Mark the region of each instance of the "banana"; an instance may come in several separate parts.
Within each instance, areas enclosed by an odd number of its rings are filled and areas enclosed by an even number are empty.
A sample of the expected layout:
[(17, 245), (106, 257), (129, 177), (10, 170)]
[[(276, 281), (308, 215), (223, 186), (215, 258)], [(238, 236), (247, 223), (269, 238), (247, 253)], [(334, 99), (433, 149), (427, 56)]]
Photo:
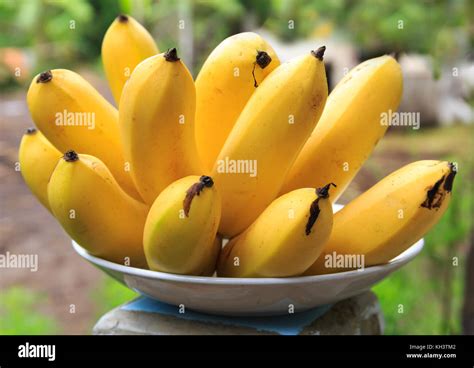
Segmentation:
[(210, 260), (212, 260), (207, 263), (207, 267), (204, 267), (202, 274), (202, 276), (213, 276), (216, 271), (217, 262), (219, 257), (219, 255), (222, 249), (222, 237), (218, 234), (217, 234), (214, 241), (213, 246), (210, 250), (210, 254), (205, 257)]
[(295, 58), (279, 66), (266, 78), (252, 95), (238, 119), (223, 147), (213, 168), (212, 175), (221, 193), (223, 202), (222, 207), (223, 211), (219, 232), (228, 237), (232, 237), (246, 229), (278, 194), (286, 174), (319, 119), (327, 97), (327, 84), (323, 60), (325, 46), (300, 57)]
[(196, 139), (198, 151), (204, 166), (208, 169), (212, 169), (217, 156), (233, 126), (242, 110), (259, 83), (263, 81), (269, 73), (278, 66), (280, 62), (273, 48), (258, 34), (250, 32), (244, 32), (229, 37), (220, 43), (209, 56), (203, 65), (196, 80)]
[(131, 163), (131, 174), (138, 190), (145, 201), (151, 205), (161, 191), (177, 179), (202, 172), (196, 149), (194, 133), (195, 101), (195, 86), (191, 75), (182, 61), (178, 58), (176, 49), (172, 49), (167, 52), (148, 58), (137, 66), (123, 91), (119, 107), (120, 113), (119, 123), (121, 128), (123, 144), (127, 160)]
[(74, 240), (94, 255), (118, 263), (143, 268), (147, 268), (142, 243), (144, 225), (149, 207), (127, 195), (120, 187), (102, 161), (90, 155), (78, 154), (69, 150), (59, 162), (50, 179), (48, 186), (48, 199), (53, 213), (64, 229)]
[(114, 98), (117, 105), (119, 104), (123, 88), (126, 82), (137, 65), (143, 60), (159, 53), (159, 51), (152, 37), (145, 28), (132, 17), (125, 15), (119, 15), (109, 27), (103, 39), (101, 52), (102, 56), (102, 60), (106, 76)]
[(333, 182), (338, 185), (332, 196), (332, 200), (336, 201), (355, 176), (378, 142), (386, 132), (388, 124), (382, 124), (382, 114), (388, 114), (397, 110), (402, 95), (403, 83), (401, 70), (399, 65), (392, 56), (383, 56), (365, 61), (356, 67), (342, 79), (329, 96), (323, 113), (318, 124), (300, 152), (287, 177), (280, 194), (299, 188), (320, 186), (328, 182)]
[(302, 273), (317, 259), (330, 235), (333, 222), (332, 206), (328, 198), (330, 184), (316, 190), (308, 188), (299, 189), (286, 194), (273, 201), (249, 228), (228, 243), (224, 248), (218, 263), (218, 276), (227, 277), (285, 277), (296, 276)]
[(355, 199), (334, 215), (334, 224), (332, 233), (323, 253), (304, 274), (309, 275), (337, 272), (352, 268), (355, 259), (363, 260), (363, 267), (387, 263), (417, 241), (437, 223), (447, 208), (450, 201), (453, 182), (456, 172), (455, 165), (446, 162), (426, 160), (412, 163), (394, 172)]
[(197, 275), (204, 275), (208, 276), (214, 273), (217, 258), (220, 248), (216, 235), (221, 213), (220, 196), (213, 184), (213, 180), (208, 176), (188, 176), (172, 183), (157, 197), (151, 208), (146, 221), (143, 238), (144, 250), (150, 269), (178, 274)]
[(27, 94), (27, 102), (33, 120), (38, 128), (55, 147), (62, 152), (73, 149), (80, 153), (93, 155), (103, 161), (111, 171), (115, 178), (123, 189), (130, 195), (137, 199), (141, 199), (128, 172), (128, 167), (124, 162), (118, 123), (118, 111), (101, 96), (89, 83), (76, 73), (63, 69), (56, 69), (44, 72), (34, 77)]
[(42, 134), (34, 128), (29, 128), (22, 138), (19, 150), (19, 160), (21, 173), (25, 182), (32, 192), (44, 207), (51, 211), (48, 200), (47, 193), (47, 186), (49, 179), (62, 155), (60, 151), (55, 148)]

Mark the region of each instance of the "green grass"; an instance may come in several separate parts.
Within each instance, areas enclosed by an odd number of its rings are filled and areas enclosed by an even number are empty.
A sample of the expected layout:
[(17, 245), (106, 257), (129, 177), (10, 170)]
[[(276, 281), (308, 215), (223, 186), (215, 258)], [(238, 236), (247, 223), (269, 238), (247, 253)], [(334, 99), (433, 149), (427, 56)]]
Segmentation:
[(112, 278), (107, 276), (102, 279), (101, 284), (93, 291), (92, 296), (96, 306), (97, 314), (97, 319), (101, 316), (112, 309), (138, 296), (138, 294), (132, 291), (118, 282)]
[(54, 334), (59, 332), (59, 327), (54, 319), (41, 313), (38, 308), (47, 301), (46, 297), (38, 292), (21, 287), (13, 287), (2, 291), (0, 298), (0, 335), (17, 335), (26, 334), (30, 335), (47, 334)]

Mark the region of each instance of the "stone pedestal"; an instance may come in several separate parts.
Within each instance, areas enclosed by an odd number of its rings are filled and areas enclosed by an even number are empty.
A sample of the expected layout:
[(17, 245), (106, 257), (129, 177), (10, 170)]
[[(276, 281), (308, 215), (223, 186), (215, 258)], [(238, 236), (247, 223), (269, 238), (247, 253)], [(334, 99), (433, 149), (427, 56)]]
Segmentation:
[(263, 317), (230, 317), (212, 316), (190, 311), (179, 313), (176, 307), (145, 300), (136, 300), (114, 309), (104, 315), (93, 328), (93, 334), (100, 335), (122, 335), (126, 334), (155, 335), (227, 335), (231, 334), (240, 335), (244, 334), (259, 335), (275, 334), (298, 335), (377, 335), (383, 334), (383, 317), (378, 300), (374, 293), (370, 291), (326, 307), (321, 307), (316, 310), (283, 316)]

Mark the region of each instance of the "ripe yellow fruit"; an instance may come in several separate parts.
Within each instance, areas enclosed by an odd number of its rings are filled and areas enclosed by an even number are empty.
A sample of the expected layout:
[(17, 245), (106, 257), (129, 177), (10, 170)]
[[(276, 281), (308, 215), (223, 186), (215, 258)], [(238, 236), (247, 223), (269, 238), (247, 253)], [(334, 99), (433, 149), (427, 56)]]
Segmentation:
[(56, 69), (41, 73), (34, 78), (28, 90), (27, 101), (32, 118), (38, 128), (51, 143), (61, 152), (73, 149), (80, 153), (89, 154), (98, 158), (106, 164), (121, 187), (130, 195), (137, 199), (141, 199), (135, 188), (124, 161), (118, 124), (118, 111), (99, 94), (89, 83), (76, 73), (63, 69)]
[(196, 148), (194, 133), (195, 103), (195, 86), (191, 75), (183, 62), (178, 58), (176, 49), (172, 49), (167, 52), (148, 58), (137, 66), (123, 91), (119, 109), (121, 114), (119, 120), (122, 133), (122, 140), (126, 157), (130, 163), (131, 175), (140, 194), (146, 202), (151, 205), (161, 191), (176, 180), (189, 175), (198, 174), (202, 171)]
[(451, 198), (451, 193), (456, 169), (453, 164), (440, 161), (426, 160), (412, 163), (394, 172), (355, 199), (334, 215), (334, 223), (333, 230), (321, 256), (304, 274), (309, 275), (338, 272), (352, 268), (345, 265), (339, 266), (337, 258), (343, 260), (346, 254), (351, 261), (355, 256), (363, 257), (365, 267), (386, 263), (397, 256), (422, 237), (438, 222), (447, 208)]
[(260, 83), (281, 63), (272, 47), (258, 34), (251, 32), (245, 32), (228, 37), (215, 48), (204, 63), (196, 80), (196, 92), (197, 96), (196, 109), (196, 139), (198, 152), (206, 169), (212, 169), (218, 155), (238, 117), (245, 105)]
[(299, 188), (321, 186), (328, 182), (333, 182), (338, 185), (332, 196), (332, 200), (336, 201), (355, 176), (387, 129), (388, 125), (383, 123), (383, 115), (397, 110), (402, 94), (403, 84), (402, 73), (399, 65), (392, 56), (382, 56), (364, 62), (356, 67), (342, 79), (329, 96), (322, 115), (318, 124), (300, 152), (287, 177), (280, 194)]
[(214, 186), (211, 178), (207, 176), (188, 176), (171, 184), (157, 197), (150, 210), (146, 222), (143, 239), (145, 254), (151, 270), (181, 274), (210, 276), (214, 272), (217, 258), (220, 248), (216, 235), (221, 212), (221, 204), (219, 194)]
[(327, 84), (323, 59), (325, 47), (292, 60), (279, 66), (266, 78), (252, 95), (238, 119), (219, 155), (214, 167), (212, 176), (215, 180), (223, 199), (221, 225), (218, 231), (225, 236), (233, 237), (247, 228), (278, 194), (288, 171), (317, 122), (324, 107), (327, 96)]
[(75, 241), (95, 256), (117, 263), (143, 268), (147, 267), (142, 243), (144, 226), (149, 207), (127, 195), (119, 186), (104, 163), (95, 157), (87, 155), (78, 155), (73, 151), (68, 151), (59, 162), (50, 179), (48, 186), (48, 199), (53, 213), (64, 229)]
[(60, 151), (55, 148), (40, 132), (33, 128), (29, 128), (22, 138), (19, 150), (19, 160), (21, 173), (27, 185), (31, 191), (41, 203), (45, 207), (51, 212), (48, 200), (47, 191), (47, 187), (50, 177), (62, 155)]
[(315, 261), (321, 252), (331, 232), (333, 220), (332, 207), (328, 198), (330, 184), (317, 190), (306, 188), (293, 191), (282, 196), (271, 203), (268, 207), (247, 230), (229, 242), (223, 249), (218, 265), (218, 275), (224, 277), (287, 277), (300, 275)]
[(217, 263), (219, 255), (222, 249), (222, 237), (218, 234), (217, 234), (214, 241), (213, 245), (209, 251), (209, 255), (205, 257), (210, 260), (207, 265), (204, 269), (201, 275), (204, 276), (209, 276), (209, 277), (213, 276), (216, 271)]
[(147, 58), (157, 54), (159, 51), (152, 37), (144, 27), (131, 16), (123, 15), (119, 15), (109, 27), (104, 37), (102, 44), (102, 59), (105, 72), (108, 81), (117, 106), (119, 103), (123, 88), (136, 66), (142, 61)]

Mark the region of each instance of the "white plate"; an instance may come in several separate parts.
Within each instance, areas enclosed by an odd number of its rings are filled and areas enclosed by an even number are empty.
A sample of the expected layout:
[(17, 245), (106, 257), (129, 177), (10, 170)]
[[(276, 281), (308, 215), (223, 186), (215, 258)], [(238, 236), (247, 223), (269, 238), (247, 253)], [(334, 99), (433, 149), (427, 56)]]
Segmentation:
[(74, 248), (78, 254), (97, 267), (131, 289), (141, 294), (160, 301), (174, 305), (183, 305), (188, 309), (212, 314), (242, 316), (272, 315), (287, 314), (291, 303), (294, 307), (294, 311), (297, 312), (336, 302), (358, 294), (369, 289), (388, 275), (413, 259), (423, 249), (424, 241), (421, 239), (386, 265), (368, 267), (364, 269), (324, 275), (283, 278), (226, 278), (189, 276), (172, 274), (124, 266), (91, 255), (77, 243), (72, 242)]

